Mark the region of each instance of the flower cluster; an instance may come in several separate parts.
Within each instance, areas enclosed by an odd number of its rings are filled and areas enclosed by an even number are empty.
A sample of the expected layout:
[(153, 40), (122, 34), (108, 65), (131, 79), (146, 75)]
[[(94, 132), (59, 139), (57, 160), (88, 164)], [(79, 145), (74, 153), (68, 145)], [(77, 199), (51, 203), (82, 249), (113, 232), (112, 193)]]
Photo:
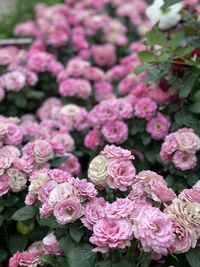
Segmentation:
[(166, 136), (161, 148), (160, 155), (162, 159), (163, 160), (168, 161), (172, 161), (176, 168), (183, 170), (183, 171), (188, 170), (195, 168), (197, 161), (196, 152), (199, 151), (200, 147), (200, 138), (197, 136), (192, 128), (182, 128), (177, 131)]
[(132, 163), (131, 160), (134, 158), (129, 151), (113, 145), (109, 146), (107, 145), (101, 153), (96, 157), (92, 160), (89, 166), (88, 175), (89, 178), (95, 185), (103, 187), (107, 186), (114, 189), (118, 189), (122, 191), (126, 191), (128, 187), (132, 185), (136, 172), (135, 168)]

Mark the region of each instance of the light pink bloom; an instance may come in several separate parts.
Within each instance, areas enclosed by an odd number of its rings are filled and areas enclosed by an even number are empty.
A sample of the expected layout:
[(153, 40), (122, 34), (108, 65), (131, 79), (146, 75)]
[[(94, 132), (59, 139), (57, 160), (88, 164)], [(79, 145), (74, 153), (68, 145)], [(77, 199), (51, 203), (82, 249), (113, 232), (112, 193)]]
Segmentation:
[(82, 216), (82, 207), (78, 199), (74, 197), (70, 197), (70, 198), (62, 200), (63, 201), (58, 202), (54, 208), (54, 209), (53, 213), (56, 218), (58, 223), (63, 224), (64, 224), (76, 221), (78, 219)]
[(81, 219), (81, 220), (85, 227), (86, 227), (91, 230), (98, 220), (103, 218), (105, 217), (105, 213), (106, 201), (102, 197), (100, 198), (96, 198), (93, 200), (85, 204), (83, 212), (83, 216)]
[(128, 136), (128, 127), (126, 123), (122, 121), (118, 120), (115, 120), (117, 121), (109, 122), (105, 123), (102, 129), (102, 133), (106, 141), (107, 141), (110, 143), (122, 144), (123, 143), (127, 140)]
[(135, 218), (134, 233), (135, 237), (140, 240), (141, 243), (144, 250), (144, 251), (148, 252), (153, 251), (159, 254), (166, 255), (174, 239), (172, 224), (172, 222), (168, 216), (162, 212), (157, 208), (150, 207), (146, 208), (144, 207), (139, 213), (136, 219)]
[(128, 187), (132, 185), (135, 177), (136, 171), (131, 161), (127, 160), (115, 159), (111, 159), (108, 163), (108, 178), (106, 182), (107, 182), (108, 186), (114, 189), (118, 189), (122, 191), (126, 191)]
[(148, 120), (154, 115), (157, 109), (157, 105), (156, 102), (147, 97), (143, 97), (136, 102), (135, 107), (135, 115), (139, 118), (144, 118)]
[(124, 149), (118, 146), (112, 145), (106, 145), (103, 151), (101, 151), (100, 155), (104, 155), (108, 158), (111, 158), (115, 159), (120, 158), (120, 159), (129, 160), (134, 159), (134, 157), (135, 156), (131, 155), (131, 151), (130, 151), (126, 149)]
[(26, 77), (22, 72), (18, 71), (15, 71), (8, 73), (3, 76), (4, 86), (7, 91), (11, 91), (18, 92), (23, 89), (26, 83)]
[(163, 139), (168, 133), (169, 127), (170, 129), (170, 122), (169, 118), (165, 116), (160, 113), (158, 113), (156, 117), (153, 118), (148, 121), (146, 131), (150, 134), (153, 139), (158, 140)]
[(132, 200), (125, 198), (118, 198), (115, 202), (111, 203), (107, 203), (106, 208), (106, 215), (107, 217), (112, 219), (129, 218), (129, 217), (132, 213), (135, 208), (135, 204)]
[(47, 252), (48, 253), (52, 255), (61, 255), (62, 251), (61, 250), (60, 245), (56, 238), (56, 236), (52, 233), (49, 234), (45, 237), (44, 237), (42, 241), (43, 243), (44, 248)]
[(181, 169), (183, 171), (184, 171), (196, 168), (195, 167), (197, 162), (197, 158), (195, 154), (186, 152), (184, 151), (177, 151), (173, 156), (172, 161), (176, 168)]
[(98, 247), (94, 249), (95, 253), (97, 251), (104, 253), (108, 252), (109, 248), (114, 249), (123, 249), (127, 246), (130, 246), (130, 241), (133, 237), (133, 227), (131, 223), (128, 220), (124, 219), (119, 219), (117, 220), (104, 218), (97, 221), (93, 228), (93, 234), (91, 238), (90, 236), (90, 242), (96, 245)]
[(98, 129), (94, 129), (90, 131), (89, 131), (87, 135), (85, 137), (84, 141), (84, 145), (88, 148), (94, 150), (99, 147), (99, 146), (103, 144), (103, 140), (100, 132)]
[(51, 145), (47, 142), (43, 140), (36, 140), (34, 144), (34, 149), (35, 161), (39, 164), (43, 164), (47, 162), (47, 161), (53, 157), (53, 150)]

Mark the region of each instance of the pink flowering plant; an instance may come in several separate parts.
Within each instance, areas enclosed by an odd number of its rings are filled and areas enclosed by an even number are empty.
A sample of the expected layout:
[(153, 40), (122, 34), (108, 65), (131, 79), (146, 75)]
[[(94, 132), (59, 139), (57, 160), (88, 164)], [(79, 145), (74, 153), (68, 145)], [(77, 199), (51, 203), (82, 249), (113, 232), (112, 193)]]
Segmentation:
[(8, 45), (0, 48), (0, 233), (0, 265), (12, 267), (34, 267), (38, 266), (71, 267), (139, 267), (200, 266), (199, 256), (200, 222), (200, 184), (199, 180), (200, 142), (199, 117), (200, 111), (199, 70), (200, 62), (199, 31), (200, 5), (198, 0), (157, 0), (153, 1), (123, 0), (66, 0), (61, 3), (50, 6), (41, 3), (35, 6), (35, 19), (16, 24), (13, 34), (18, 38), (31, 38), (31, 45)]

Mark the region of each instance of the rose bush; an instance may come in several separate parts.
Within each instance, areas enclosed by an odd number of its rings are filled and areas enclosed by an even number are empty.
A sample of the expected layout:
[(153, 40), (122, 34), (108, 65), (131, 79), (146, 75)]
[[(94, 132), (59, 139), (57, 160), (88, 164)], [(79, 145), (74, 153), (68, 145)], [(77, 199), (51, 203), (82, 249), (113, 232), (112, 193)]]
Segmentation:
[(199, 160), (200, 140), (199, 120), (200, 108), (199, 88), (200, 68), (199, 27), (200, 5), (197, 0), (171, 1), (156, 0), (152, 3), (134, 0), (83, 0), (67, 0), (62, 3), (49, 6), (41, 3), (35, 6), (35, 19), (16, 24), (13, 34), (18, 37), (32, 37), (32, 43), (28, 45), (0, 47), (0, 180), (0, 261), (2, 266), (16, 267), (20, 266), (99, 267), (189, 266), (194, 267), (199, 266), (200, 210)]

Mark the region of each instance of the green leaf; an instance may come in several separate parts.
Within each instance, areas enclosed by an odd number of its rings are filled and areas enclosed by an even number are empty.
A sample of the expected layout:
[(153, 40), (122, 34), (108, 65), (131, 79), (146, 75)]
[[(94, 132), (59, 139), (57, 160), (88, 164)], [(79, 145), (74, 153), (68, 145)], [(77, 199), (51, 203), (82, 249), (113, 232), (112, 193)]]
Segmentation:
[(183, 85), (183, 89), (182, 87), (179, 93), (180, 97), (184, 97), (184, 98), (188, 97), (188, 96), (193, 88), (198, 79), (198, 78), (200, 74), (199, 70), (196, 70), (192, 72), (191, 75), (188, 75), (185, 80), (184, 78)]
[(95, 259), (97, 254), (92, 252), (92, 246), (91, 246), (88, 244), (82, 244), (80, 245), (75, 247), (70, 250), (67, 254), (67, 260), (70, 267), (94, 267), (95, 265)]
[(142, 142), (145, 146), (149, 144), (150, 144), (151, 140), (151, 137), (147, 134), (145, 133), (141, 135)]
[(50, 264), (50, 266), (57, 266), (57, 262), (54, 256), (50, 255), (43, 255), (45, 256), (41, 256), (40, 259), (42, 262)]
[(52, 168), (56, 168), (66, 161), (68, 157), (69, 156), (62, 156), (64, 157), (59, 157), (53, 159), (53, 161), (52, 159), (50, 163)]
[(164, 2), (164, 6), (163, 4), (162, 9), (166, 9), (173, 5), (178, 3), (183, 1), (181, 0), (165, 0)]
[(144, 63), (146, 63), (155, 62), (157, 58), (154, 54), (153, 52), (147, 51), (140, 51), (138, 55), (140, 60)]
[(39, 224), (39, 225), (43, 226), (47, 226), (52, 229), (52, 228), (56, 228), (61, 226), (62, 225), (58, 224), (55, 217), (52, 216), (48, 218), (40, 218), (38, 222)]
[(150, 64), (144, 63), (144, 64), (137, 67), (137, 69), (136, 67), (134, 71), (136, 75), (137, 75), (143, 72), (149, 68), (150, 66)]
[(200, 103), (196, 103), (192, 105), (191, 105), (189, 109), (190, 111), (196, 114), (200, 114)]
[(20, 198), (15, 195), (11, 195), (7, 197), (4, 202), (5, 206), (10, 207), (17, 203), (19, 199)]
[(80, 242), (82, 237), (84, 234), (84, 229), (79, 227), (77, 224), (72, 224), (69, 229), (69, 233), (72, 239), (78, 243)]
[(111, 267), (112, 265), (110, 261), (108, 260), (104, 260), (106, 261), (97, 262), (99, 263), (95, 264), (95, 267)]
[(189, 54), (193, 51), (195, 47), (188, 46), (190, 47), (178, 47), (175, 51), (175, 55), (179, 57), (183, 57), (188, 55)]
[(152, 29), (151, 31), (147, 33), (147, 39), (146, 44), (150, 46), (158, 45), (164, 47), (168, 46), (169, 42), (167, 38), (165, 37), (164, 33), (163, 33), (158, 29), (158, 25), (156, 24)]
[(113, 267), (120, 267), (124, 266), (128, 267), (132, 267), (132, 264), (131, 264), (127, 261), (124, 259), (121, 260), (113, 265), (115, 266)]
[(76, 244), (74, 240), (73, 241), (71, 237), (67, 235), (67, 236), (62, 237), (59, 242), (62, 250), (64, 251), (66, 255), (67, 255), (69, 251), (75, 247), (76, 247)]
[(24, 207), (18, 210), (12, 215), (12, 219), (18, 221), (23, 221), (33, 218), (35, 216), (36, 212), (34, 208), (35, 207), (29, 206), (25, 206), (27, 207)]
[(0, 215), (0, 228), (4, 220), (4, 216), (2, 215)]
[(28, 240), (27, 236), (23, 236), (18, 234), (11, 236), (10, 241), (10, 253), (13, 254), (17, 251), (22, 251), (26, 248), (28, 241)]
[(191, 249), (186, 253), (186, 258), (189, 263), (191, 267), (195, 267), (200, 266), (200, 247), (195, 247), (197, 248)]
[(180, 46), (184, 39), (184, 37), (185, 37), (183, 32), (177, 32), (172, 35), (172, 40), (171, 38), (170, 44), (173, 50)]
[(0, 249), (0, 262), (2, 262), (8, 257), (8, 253), (5, 249), (1, 248)]

